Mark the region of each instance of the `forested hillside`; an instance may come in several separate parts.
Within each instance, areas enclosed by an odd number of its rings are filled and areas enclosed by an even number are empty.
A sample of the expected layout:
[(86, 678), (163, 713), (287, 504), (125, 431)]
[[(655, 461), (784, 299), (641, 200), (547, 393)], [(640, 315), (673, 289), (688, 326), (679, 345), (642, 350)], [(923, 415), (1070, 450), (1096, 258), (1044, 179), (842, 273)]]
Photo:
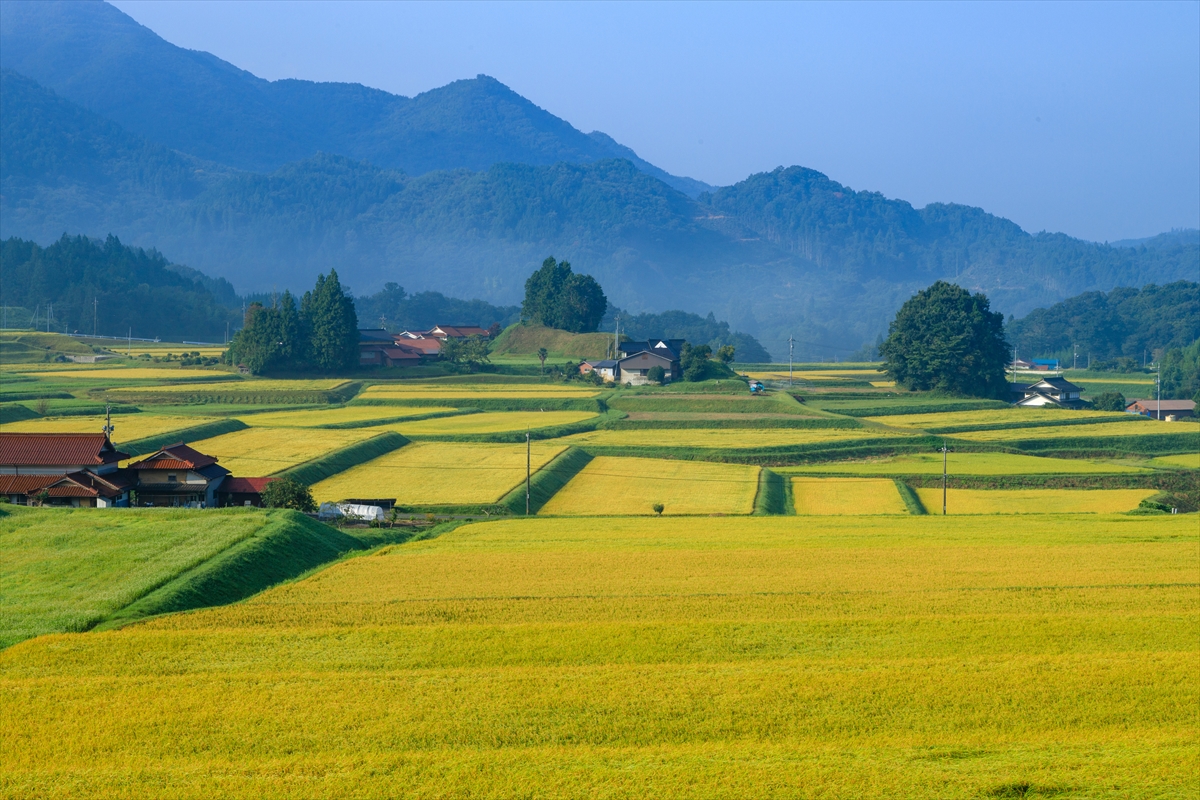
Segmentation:
[[(874, 192), (854, 190), (812, 170), (794, 166), (752, 176), (734, 186), (705, 193), (665, 175), (601, 133), (586, 135), (487, 77), (463, 81), (409, 99), (354, 85), (262, 80), (209, 55), (176, 48), (104, 3), (7, 3), (0, 24), (0, 62), (31, 74), (59, 93), (15, 72), (3, 71), (0, 157), (0, 236), (17, 236), (48, 245), (68, 230), (156, 249), (209, 275), (233, 281), (240, 293), (299, 290), (333, 267), (361, 299), (394, 282), (412, 292), (476, 298), (498, 309), (520, 302), (525, 278), (551, 253), (599, 280), (611, 302), (635, 315), (675, 309), (713, 314), (783, 358), (791, 334), (800, 358), (844, 358), (875, 341), (901, 303), (939, 278), (985, 293), (1006, 317), (1089, 291), (1195, 279), (1200, 272), (1200, 237), (1188, 230), (1111, 247), (1047, 233), (1032, 234), (978, 208), (935, 203), (921, 209)], [(365, 314), (422, 326), (429, 316), (410, 305)]]
[(1009, 340), (1023, 357), (1054, 356), (1069, 360), (1077, 349), (1082, 360), (1091, 359), (1094, 366), (1104, 366), (1103, 362), (1122, 362), (1126, 366), (1139, 366), (1154, 359), (1156, 351), (1183, 348), (1200, 339), (1200, 283), (1180, 281), (1166, 285), (1148, 285), (1140, 289), (1121, 287), (1108, 292), (1089, 292), (1065, 300), (1047, 308), (1037, 309), (1021, 319), (1010, 320), (1007, 329)]
[[(45, 249), (30, 241), (12, 238), (0, 243), (0, 291), (5, 305), (41, 310), (40, 319), (46, 320), (48, 304), (53, 304), (50, 331), (93, 333), (93, 324), (100, 335), (183, 340), (223, 341), (228, 323), (235, 330), (240, 324), (240, 314), (220, 305), (203, 281), (189, 277), (190, 270), (174, 267), (158, 252), (124, 246), (115, 236), (99, 243), (81, 236), (65, 236)], [(233, 296), (232, 287), (222, 280), (214, 282), (226, 299)]]

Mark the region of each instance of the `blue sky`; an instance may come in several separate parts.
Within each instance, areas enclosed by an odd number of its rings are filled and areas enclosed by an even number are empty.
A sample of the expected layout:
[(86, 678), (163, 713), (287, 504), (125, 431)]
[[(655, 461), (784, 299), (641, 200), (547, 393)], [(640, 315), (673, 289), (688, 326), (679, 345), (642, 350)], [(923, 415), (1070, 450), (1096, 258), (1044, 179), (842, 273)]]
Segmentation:
[(921, 205), (938, 201), (967, 203), (1010, 218), (1030, 231), (1051, 230), (1100, 241), (1151, 235), (1171, 228), (1200, 226), (1200, 2), (1078, 3), (440, 3), (116, 0), (115, 5), (177, 46), (208, 51), (262, 77), (356, 82), (410, 96), (457, 79), (487, 73), (583, 131), (602, 130), (666, 170), (724, 186), (775, 166), (797, 164), (817, 169), (854, 188), (874, 190)]

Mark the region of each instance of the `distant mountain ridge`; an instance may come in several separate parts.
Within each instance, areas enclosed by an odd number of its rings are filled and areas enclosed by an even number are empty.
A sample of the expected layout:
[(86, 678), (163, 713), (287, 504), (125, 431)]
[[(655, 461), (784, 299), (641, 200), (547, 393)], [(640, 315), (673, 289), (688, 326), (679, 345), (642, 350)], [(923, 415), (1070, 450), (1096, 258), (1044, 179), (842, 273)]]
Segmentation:
[[(715, 315), (759, 339), (777, 358), (786, 354), (789, 333), (798, 339), (798, 357), (845, 357), (882, 333), (895, 309), (916, 290), (941, 277), (988, 294), (995, 308), (1017, 316), (1082, 292), (1194, 279), (1200, 272), (1200, 239), (1171, 234), (1128, 248), (1085, 242), (1059, 234), (1028, 234), (1010, 221), (967, 206), (935, 203), (920, 209), (874, 192), (853, 190), (812, 169), (782, 167), (719, 190), (665, 175), (601, 133), (583, 134), (488, 78), (463, 81), (407, 99), (355, 85), (261, 80), (211, 56), (175, 48), (103, 3), (6, 3), (0, 31), (0, 61), (42, 73), (61, 93), (11, 69), (0, 73), (0, 234), (50, 243), (66, 232), (120, 236), (123, 242), (157, 249), (208, 274), (229, 279), (243, 292), (306, 287), (317, 272), (333, 267), (361, 295), (394, 281), (415, 292), (434, 291), (506, 305), (519, 302), (525, 277), (551, 253), (598, 279), (613, 302), (635, 314), (678, 308)], [(229, 120), (262, 122), (243, 138)], [(141, 63), (146, 91), (128, 74)]]
[(587, 163), (614, 157), (627, 158), (640, 169), (692, 196), (711, 187), (701, 182), (669, 175), (602, 133), (585, 134), (484, 74), (408, 98), (357, 84), (261, 79), (208, 53), (186, 50), (170, 44), (111, 5), (93, 0), (6, 0), (0, 23), (0, 66), (33, 78), (61, 96), (110, 119), (132, 133), (193, 156), (249, 171), (268, 172), (323, 150), (415, 175), (451, 169), (483, 170), (500, 161), (544, 165), (560, 162)]

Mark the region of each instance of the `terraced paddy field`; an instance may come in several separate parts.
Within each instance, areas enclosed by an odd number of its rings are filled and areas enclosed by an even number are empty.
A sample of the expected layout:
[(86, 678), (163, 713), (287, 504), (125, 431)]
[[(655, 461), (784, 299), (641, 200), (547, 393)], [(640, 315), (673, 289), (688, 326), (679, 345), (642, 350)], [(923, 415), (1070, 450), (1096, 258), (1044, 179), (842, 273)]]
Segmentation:
[[(189, 416), (162, 415), (151, 413), (113, 415), (114, 431), (111, 438), (116, 443), (151, 437), (216, 421), (216, 418)], [(47, 417), (3, 424), (3, 432), (40, 433), (102, 433), (106, 418), (102, 415), (87, 416)]]
[(177, 384), (149, 387), (123, 387), (112, 390), (115, 394), (125, 393), (144, 392), (152, 389), (156, 393), (224, 393), (232, 391), (251, 393), (322, 391), (334, 390), (345, 386), (350, 382), (343, 379), (284, 380), (261, 379), (263, 380), (238, 380), (234, 382), (226, 382), (207, 384)]
[(418, 400), (422, 398), (451, 399), (464, 398), (464, 406), (471, 398), (490, 399), (585, 398), (597, 396), (601, 390), (592, 386), (557, 384), (512, 384), (504, 383), (456, 384), (443, 383), (439, 384), (377, 384), (365, 388), (360, 396), (364, 399)]
[(852, 478), (827, 478), (791, 477), (796, 514), (801, 515), (854, 515), (905, 514), (909, 513), (893, 481), (888, 479)]
[(348, 406), (339, 408), (318, 408), (246, 414), (238, 417), (246, 424), (257, 427), (318, 427), (332, 425), (343, 425), (349, 423), (370, 423), (374, 421), (434, 413), (444, 413), (455, 410), (442, 407), (413, 407)]
[[(494, 504), (526, 478), (526, 449), (524, 444), (414, 443), (318, 482), (311, 488), (317, 502), (335, 501), (351, 498), (389, 498), (404, 506)], [(566, 449), (566, 445), (554, 441), (535, 442), (531, 445), (532, 469), (537, 470)]]
[(1067, 438), (1116, 437), (1156, 435), (1193, 436), (1200, 445), (1200, 423), (1183, 421), (1171, 423), (1148, 420), (1142, 422), (1121, 421), (1079, 425), (974, 431), (953, 434), (955, 438), (973, 441), (990, 442)]
[(866, 418), (873, 421), (892, 426), (914, 428), (927, 430), (952, 427), (981, 425), (1012, 426), (1033, 425), (1039, 426), (1070, 425), (1089, 422), (1128, 421), (1136, 423), (1142, 419), (1123, 412), (1114, 412), (1036, 408), (1014, 408), (1005, 409), (990, 409), (920, 414), (893, 415)]
[(850, 442), (881, 439), (901, 441), (909, 435), (901, 432), (869, 428), (842, 429), (838, 428), (781, 428), (775, 429), (735, 428), (598, 430), (565, 437), (562, 441), (581, 446), (639, 447), (727, 449), (732, 450)]
[[(949, 452), (947, 456), (947, 470), (952, 475), (973, 475), (1101, 474), (1147, 472), (1148, 468), (1136, 464), (1114, 461), (1055, 458), (1006, 453)], [(781, 474), (836, 473), (871, 475), (940, 474), (944, 471), (941, 452), (905, 454), (892, 457), (858, 461), (834, 461), (772, 468)]]
[[(1119, 513), (1134, 510), (1141, 501), (1155, 495), (1155, 489), (1047, 489), (993, 490), (947, 489), (947, 514), (952, 515), (972, 514), (985, 515), (1067, 513)], [(938, 488), (917, 488), (916, 493), (930, 514), (940, 514), (942, 507), (942, 490)]]
[(665, 515), (747, 514), (752, 513), (758, 485), (759, 467), (656, 459), (607, 457), (601, 456), (594, 459), (549, 500), (539, 513), (545, 515), (590, 516), (621, 515), (654, 515), (654, 504), (663, 504)]
[(568, 411), (515, 411), (511, 412), (488, 412), (452, 417), (445, 417), (409, 422), (396, 423), (384, 426), (405, 436), (422, 436), (496, 433), (518, 431), (573, 424), (596, 418), (597, 414), (590, 412)]
[(1077, 796), (1111, 798), (1192, 797), (1198, 738), (1194, 676), (1200, 660), (1197, 532), (1192, 518), (1046, 514), (1029, 526), (983, 517), (543, 519), (493, 521), (350, 560), (240, 604), (159, 618), (114, 632), (42, 636), (0, 652), (0, 754), (4, 796), (358, 797), (932, 797)]
[(235, 375), (226, 371), (204, 369), (140, 367), (101, 364), (99, 365), (81, 365), (68, 369), (33, 370), (26, 368), (19, 371), (41, 378), (64, 378), (94, 381), (112, 381), (135, 380), (141, 381), (166, 380), (174, 381), (204, 379), (220, 381), (240, 379)]
[(1200, 452), (1194, 453), (1160, 457), (1153, 459), (1151, 463), (1183, 467), (1194, 469), (1200, 469)]
[(188, 444), (199, 452), (218, 457), (220, 465), (239, 477), (266, 476), (278, 473), (336, 450), (378, 435), (379, 429), (359, 428), (339, 430), (315, 429), (294, 429), (282, 436), (277, 429), (253, 427)]

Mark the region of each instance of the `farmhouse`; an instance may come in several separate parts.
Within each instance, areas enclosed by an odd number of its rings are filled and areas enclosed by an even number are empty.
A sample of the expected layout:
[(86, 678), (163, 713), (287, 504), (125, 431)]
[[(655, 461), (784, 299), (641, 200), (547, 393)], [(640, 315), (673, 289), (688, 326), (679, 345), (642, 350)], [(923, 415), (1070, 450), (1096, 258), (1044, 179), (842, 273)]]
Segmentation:
[(52, 505), (107, 507), (128, 505), (132, 481), (127, 472), (119, 468), (119, 462), (130, 457), (114, 447), (106, 434), (54, 433), (1, 433), (0, 438), (0, 493), (15, 503), (28, 503), (30, 499), (40, 497)]
[(643, 385), (649, 383), (648, 375), (649, 370), (657, 366), (664, 370), (664, 383), (681, 378), (680, 355), (685, 339), (653, 339), (639, 342), (630, 341), (620, 343), (616, 367), (616, 373), (620, 381), (632, 385)]
[(423, 348), (411, 346), (408, 342), (402, 342), (384, 329), (359, 329), (359, 338), (360, 366), (407, 366), (419, 364), (427, 353)]
[(217, 458), (203, 454), (181, 442), (166, 447), (128, 466), (137, 476), (137, 503), (144, 506), (183, 506), (204, 504), (207, 508), (217, 506), (217, 493), (230, 471), (218, 465)]
[(1039, 381), (1026, 387), (1023, 391), (1024, 397), (1013, 405), (1028, 407), (1044, 407), (1049, 406), (1075, 409), (1084, 408), (1084, 402), (1080, 397), (1082, 388), (1061, 377), (1051, 377)]
[(1172, 417), (1177, 419), (1195, 416), (1195, 400), (1142, 400), (1138, 399), (1131, 402), (1126, 409), (1129, 413), (1142, 415), (1156, 419), (1168, 419)]
[(228, 476), (220, 484), (217, 490), (217, 503), (218, 507), (241, 506), (263, 507), (262, 494), (268, 484), (278, 479), (269, 477), (239, 478)]
[(616, 381), (619, 376), (617, 362), (616, 360), (607, 359), (603, 360), (586, 360), (581, 363), (579, 368), (581, 374), (587, 374), (593, 372), (597, 373), (603, 379), (609, 381)]

